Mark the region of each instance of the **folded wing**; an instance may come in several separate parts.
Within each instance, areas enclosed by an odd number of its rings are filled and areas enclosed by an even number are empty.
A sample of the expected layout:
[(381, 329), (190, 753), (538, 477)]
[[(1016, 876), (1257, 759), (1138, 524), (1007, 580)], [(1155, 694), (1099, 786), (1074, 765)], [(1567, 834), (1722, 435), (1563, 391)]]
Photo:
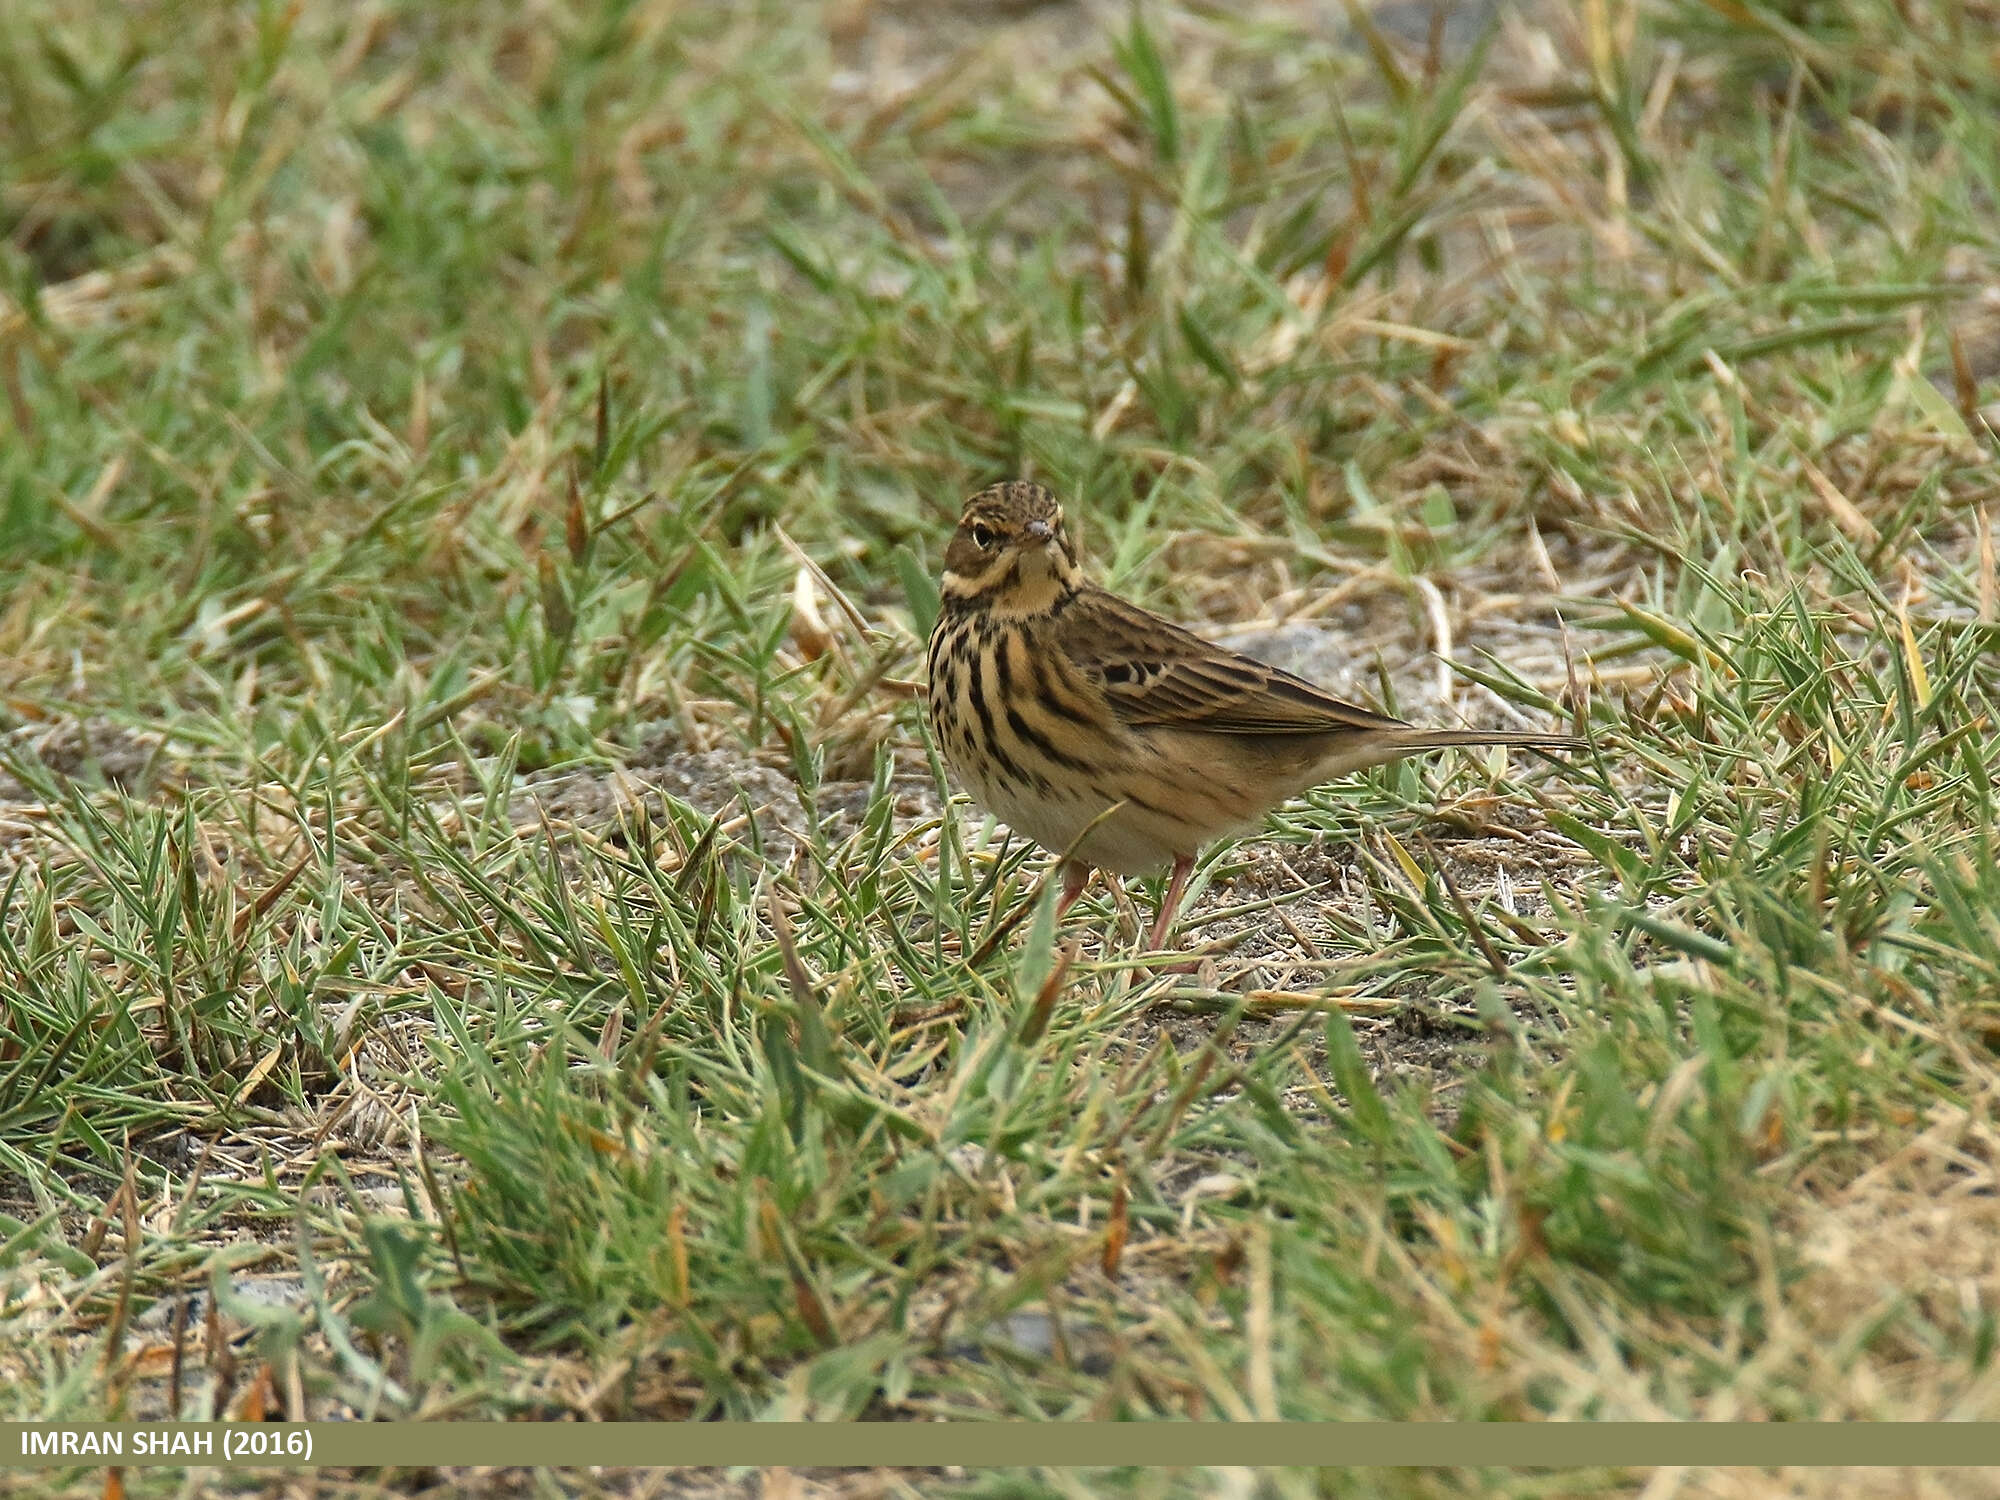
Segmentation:
[(1169, 727), (1228, 734), (1263, 735), (1324, 735), (1344, 730), (1366, 733), (1406, 729), (1404, 722), (1343, 701), (1301, 678), (1201, 638), (1104, 591), (1093, 590), (1064, 609), (1060, 625), (1061, 648), (1074, 666), (1103, 692), (1117, 718), (1128, 725)]

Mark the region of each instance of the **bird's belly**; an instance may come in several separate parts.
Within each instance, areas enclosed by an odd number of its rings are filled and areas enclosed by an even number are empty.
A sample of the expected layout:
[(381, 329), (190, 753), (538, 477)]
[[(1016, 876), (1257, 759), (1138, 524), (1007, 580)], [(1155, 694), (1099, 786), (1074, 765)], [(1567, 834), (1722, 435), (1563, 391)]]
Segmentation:
[(1179, 830), (1127, 803), (1113, 808), (1113, 800), (1090, 789), (1034, 788), (1003, 779), (980, 776), (963, 767), (960, 773), (974, 801), (1013, 830), (1058, 855), (1068, 852), (1087, 865), (1126, 875), (1148, 873), (1168, 865), (1180, 853), (1193, 851)]

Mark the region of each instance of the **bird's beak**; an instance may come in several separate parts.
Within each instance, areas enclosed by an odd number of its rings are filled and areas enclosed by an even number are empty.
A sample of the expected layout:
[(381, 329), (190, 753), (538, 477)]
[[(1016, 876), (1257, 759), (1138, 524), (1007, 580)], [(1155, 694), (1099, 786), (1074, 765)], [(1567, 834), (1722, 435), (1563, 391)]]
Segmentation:
[(1041, 519), (1027, 521), (1025, 528), (1028, 535), (1045, 544), (1052, 540), (1055, 533), (1053, 524), (1049, 521)]

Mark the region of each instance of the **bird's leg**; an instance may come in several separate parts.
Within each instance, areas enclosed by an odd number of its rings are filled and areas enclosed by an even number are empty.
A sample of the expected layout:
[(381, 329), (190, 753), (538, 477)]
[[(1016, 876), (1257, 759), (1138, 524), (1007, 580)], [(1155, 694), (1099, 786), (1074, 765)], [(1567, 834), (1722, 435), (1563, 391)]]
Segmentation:
[[(1047, 888), (1047, 875), (1043, 880), (1000, 921), (967, 961), (974, 968), (982, 966), (1038, 905)], [(1090, 866), (1074, 860), (1065, 860), (1062, 865), (1063, 889), (1055, 909), (1055, 915), (1058, 921), (1085, 889), (1093, 872)]]
[(1063, 872), (1063, 889), (1055, 910), (1055, 916), (1059, 920), (1080, 896), (1087, 885), (1093, 872), (1091, 867), (1079, 861), (1072, 859), (1064, 861)]
[(1162, 897), (1156, 921), (1148, 942), (1149, 948), (1156, 951), (1161, 948), (1167, 935), (1194, 865), (1194, 858), (1190, 855), (1180, 855), (1175, 858), (1167, 888)]

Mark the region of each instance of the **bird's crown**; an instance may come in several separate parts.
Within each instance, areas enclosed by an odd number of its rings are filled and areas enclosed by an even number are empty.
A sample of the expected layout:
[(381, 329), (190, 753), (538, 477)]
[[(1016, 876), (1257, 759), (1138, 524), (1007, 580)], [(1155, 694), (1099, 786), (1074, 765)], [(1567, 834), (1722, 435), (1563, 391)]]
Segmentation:
[(961, 530), (981, 525), (997, 538), (1012, 538), (1027, 532), (1038, 522), (1048, 526), (1050, 534), (1060, 534), (1063, 518), (1061, 505), (1049, 489), (1032, 481), (1014, 480), (993, 484), (974, 495), (966, 502), (960, 521)]

